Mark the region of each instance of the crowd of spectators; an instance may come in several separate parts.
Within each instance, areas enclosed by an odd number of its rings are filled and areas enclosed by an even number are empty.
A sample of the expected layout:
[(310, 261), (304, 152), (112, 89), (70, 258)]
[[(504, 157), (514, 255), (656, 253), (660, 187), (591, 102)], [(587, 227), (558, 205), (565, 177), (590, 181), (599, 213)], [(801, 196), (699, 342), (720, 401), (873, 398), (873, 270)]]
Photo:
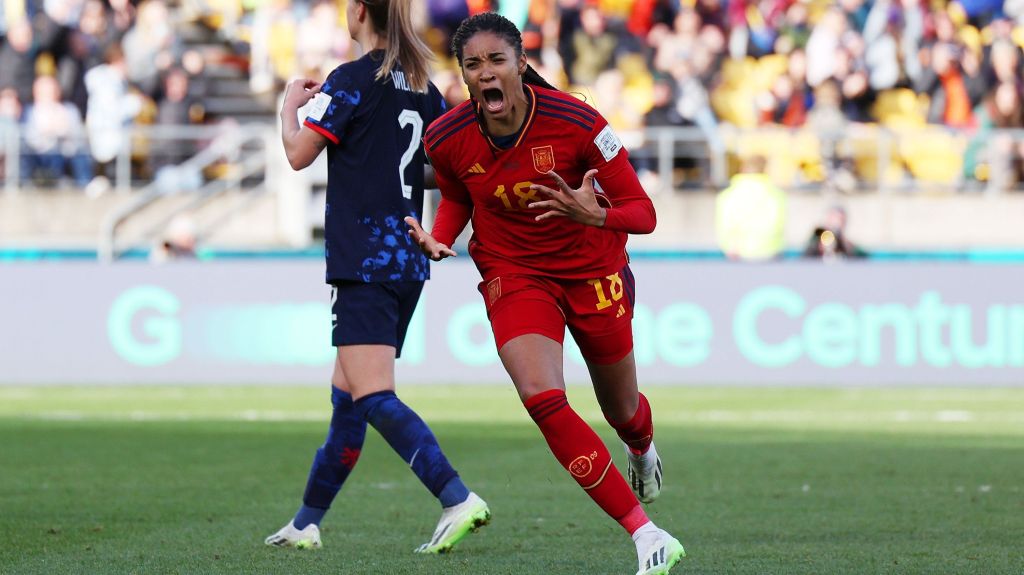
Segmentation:
[[(981, 179), (1007, 188), (1024, 177), (1024, 140), (1004, 130), (1024, 128), (1021, 106), (1024, 3), (1020, 0), (838, 0), (417, 0), (426, 39), (439, 56), (435, 81), (452, 104), (467, 97), (447, 43), (461, 19), (489, 9), (504, 13), (524, 31), (524, 47), (533, 65), (554, 85), (580, 93), (603, 112), (630, 147), (639, 147), (641, 127), (692, 126), (702, 135), (710, 155), (729, 153), (735, 169), (746, 155), (768, 156), (767, 172), (780, 183), (866, 181), (875, 183), (905, 177), (951, 183)], [(159, 0), (6, 0), (0, 22), (0, 123), (32, 118), (34, 84), (41, 77), (54, 77), (58, 101), (66, 104), (63, 126), (52, 126), (47, 149), (29, 149), (40, 157), (24, 165), (32, 175), (48, 165), (54, 137), (72, 141), (84, 126), (88, 146), (62, 145), (68, 165), (86, 149), (92, 154), (94, 174), (103, 174), (129, 122), (200, 122), (186, 84), (202, 80), (203, 56), (185, 48), (174, 24), (191, 21), (210, 28), (243, 59), (253, 93), (275, 94), (287, 79), (299, 75), (322, 79), (333, 67), (357, 55), (345, 29), (344, 0), (178, 0), (171, 7)], [(876, 151), (882, 130), (902, 134), (886, 161)], [(929, 125), (942, 133), (919, 135)]]
[[(912, 176), (920, 180), (953, 183), (972, 180), (994, 180), (1001, 188), (1021, 180), (1024, 152), (1020, 139), (1002, 132), (993, 139), (991, 130), (1023, 128), (1020, 106), (1024, 6), (1023, 2), (884, 0), (799, 1), (635, 0), (427, 0), (424, 18), (432, 25), (427, 35), (442, 62), (436, 81), (453, 102), (465, 97), (446, 46), (452, 30), (466, 14), (497, 8), (524, 30), (524, 45), (535, 67), (557, 86), (582, 93), (600, 109), (633, 147), (640, 142), (628, 136), (644, 126), (695, 126), (703, 136), (711, 154), (734, 150), (738, 165), (743, 156), (769, 155), (769, 171), (778, 182), (827, 181), (847, 189), (855, 179), (877, 182)], [(280, 44), (257, 50), (279, 66), (263, 66), (269, 76), (258, 83), (266, 86), (299, 72), (316, 78), (350, 56), (351, 46), (343, 33), (332, 43)], [(261, 17), (300, 38), (323, 21), (304, 8), (292, 20)], [(877, 154), (878, 127), (905, 133), (885, 165)], [(286, 0), (270, 0), (255, 11), (296, 12)], [(728, 140), (723, 125), (762, 131)], [(919, 134), (928, 125), (949, 128), (951, 132)], [(771, 128), (808, 129), (798, 136)], [(273, 36), (253, 34), (255, 44)], [(345, 12), (334, 9), (340, 27)]]
[[(0, 126), (20, 125), (24, 134), (19, 167), (21, 182), (47, 184), (70, 182), (94, 195), (109, 189), (115, 159), (126, 147), (127, 127), (136, 124), (163, 124), (202, 123), (203, 115), (200, 95), (187, 89), (192, 78), (202, 78), (203, 57), (184, 48), (175, 29), (173, 12), (163, 0), (144, 0), (138, 3), (120, 0), (5, 0), (0, 16)], [(138, 153), (133, 159), (138, 170), (152, 172), (160, 167)], [(190, 113), (179, 113), (183, 105)]]

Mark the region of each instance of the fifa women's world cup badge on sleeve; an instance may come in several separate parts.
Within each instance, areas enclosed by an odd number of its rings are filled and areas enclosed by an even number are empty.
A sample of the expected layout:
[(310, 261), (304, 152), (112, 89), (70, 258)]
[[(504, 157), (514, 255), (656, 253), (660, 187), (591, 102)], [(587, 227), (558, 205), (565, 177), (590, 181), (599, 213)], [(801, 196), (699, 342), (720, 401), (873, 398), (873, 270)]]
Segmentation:
[(332, 99), (330, 96), (322, 92), (320, 92), (314, 96), (309, 105), (307, 112), (307, 117), (315, 121), (322, 121), (325, 113), (328, 109)]
[(538, 173), (545, 174), (555, 169), (555, 159), (552, 144), (551, 145), (536, 147), (531, 148), (534, 168)]
[(612, 129), (610, 125), (604, 127), (595, 139), (594, 142), (597, 147), (606, 161), (611, 161), (619, 152), (623, 147), (622, 143)]

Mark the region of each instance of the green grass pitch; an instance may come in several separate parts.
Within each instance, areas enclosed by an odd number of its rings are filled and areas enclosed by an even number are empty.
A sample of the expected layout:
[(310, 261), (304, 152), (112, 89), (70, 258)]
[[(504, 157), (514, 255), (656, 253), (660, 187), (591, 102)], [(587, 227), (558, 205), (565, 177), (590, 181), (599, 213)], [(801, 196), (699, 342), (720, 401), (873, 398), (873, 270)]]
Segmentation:
[[(491, 503), (493, 523), (467, 539), (449, 556), (421, 557), (410, 552), (431, 534), (440, 509), (402, 462), (371, 430), (361, 461), (323, 523), (324, 549), (304, 551), (265, 548), (262, 539), (288, 520), (299, 504), (309, 463), (325, 432), (329, 403), (328, 389), (304, 387), (0, 387), (0, 573), (145, 573), (632, 574), (637, 570), (632, 543), (583, 493), (557, 464), (509, 386), (420, 386), (401, 388), (401, 395), (431, 424), (448, 455), (469, 485)], [(665, 463), (666, 489), (648, 513), (683, 542), (689, 555), (674, 574), (875, 574), (879, 573), (1014, 574), (1024, 573), (1024, 389), (780, 389), (656, 387), (647, 390), (655, 411), (656, 441)], [(570, 400), (606, 440), (621, 467), (624, 456), (586, 387), (571, 387)]]

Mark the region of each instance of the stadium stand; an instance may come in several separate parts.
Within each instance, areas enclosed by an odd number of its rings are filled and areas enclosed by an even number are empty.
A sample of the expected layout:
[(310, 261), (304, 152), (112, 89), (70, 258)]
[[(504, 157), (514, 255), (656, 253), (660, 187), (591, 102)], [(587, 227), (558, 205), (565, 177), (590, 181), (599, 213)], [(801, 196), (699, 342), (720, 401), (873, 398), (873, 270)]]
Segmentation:
[[(1022, 245), (1009, 216), (1021, 214), (1020, 188), (1024, 171), (1024, 114), (1020, 114), (1024, 35), (1018, 4), (874, 0), (730, 2), (715, 0), (521, 0), (496, 6), (524, 30), (524, 46), (534, 66), (553, 83), (586, 99), (606, 115), (631, 150), (647, 187), (665, 214), (685, 214), (643, 241), (660, 248), (713, 247), (713, 197), (748, 157), (767, 157), (767, 175), (792, 196), (787, 246), (799, 246), (809, 224), (839, 197), (849, 208), (862, 243), (878, 246)], [(290, 174), (276, 152), (276, 101), (285, 80), (299, 74), (321, 78), (336, 65), (355, 57), (357, 48), (346, 35), (344, 0), (54, 0), (5, 2), (0, 24), (0, 246), (39, 245), (92, 248), (107, 240), (126, 249), (143, 247), (158, 239), (174, 216), (187, 215), (196, 221), (199, 241), (233, 247), (306, 246), (314, 240), (321, 178), (314, 169)], [(22, 172), (28, 148), (32, 80), (55, 77), (64, 97), (82, 113), (96, 178), (85, 187), (70, 167), (53, 178), (32, 181)], [(465, 15), (493, 8), (485, 1), (417, 4), (425, 36), (438, 55), (436, 81), (453, 104), (467, 97), (446, 46), (453, 29)], [(112, 47), (125, 54), (119, 119), (112, 153), (104, 155), (102, 138), (92, 133), (88, 110), (102, 98), (88, 89), (88, 78), (108, 64)], [(932, 229), (925, 224), (940, 221), (962, 226), (965, 213), (982, 214), (990, 224), (969, 238), (956, 239), (947, 226)], [(188, 87), (185, 95), (172, 96), (168, 77), (180, 77)], [(231, 220), (242, 218), (262, 217), (258, 226)]]

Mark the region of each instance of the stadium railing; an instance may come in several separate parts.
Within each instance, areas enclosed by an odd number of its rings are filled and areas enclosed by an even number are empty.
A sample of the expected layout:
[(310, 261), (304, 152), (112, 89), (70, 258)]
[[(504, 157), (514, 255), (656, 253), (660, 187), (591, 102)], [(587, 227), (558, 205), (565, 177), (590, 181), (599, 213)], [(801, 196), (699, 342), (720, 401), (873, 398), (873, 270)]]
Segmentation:
[[(854, 125), (840, 134), (815, 133), (807, 130), (779, 128), (740, 129), (724, 125), (717, 131), (718, 142), (710, 144), (702, 131), (693, 127), (658, 127), (620, 134), (641, 174), (653, 176), (651, 193), (689, 188), (720, 191), (745, 157), (765, 156), (768, 174), (785, 189), (813, 194), (830, 190), (899, 193), (940, 190), (949, 193), (983, 190), (994, 194), (1020, 185), (1008, 173), (1024, 140), (1024, 131), (994, 131), (974, 134), (938, 127), (894, 129), (877, 125)], [(96, 246), (101, 259), (113, 259), (149, 245), (175, 215), (213, 202), (231, 193), (255, 197), (266, 191), (274, 194), (279, 225), (276, 238), (293, 247), (309, 246), (310, 231), (322, 225), (311, 206), (325, 186), (326, 170), (324, 158), (302, 172), (291, 171), (279, 149), (276, 123), (224, 124), (205, 126), (133, 126), (126, 130), (123, 147), (115, 160), (110, 192), (124, 199), (102, 216)], [(35, 187), (21, 185), (19, 155), (24, 149), (24, 133), (16, 126), (0, 126), (0, 164), (5, 194), (32, 196)], [(222, 210), (205, 225), (215, 226), (234, 216), (231, 209)], [(157, 210), (145, 208), (166, 198), (178, 198), (176, 202), (162, 202)], [(1003, 155), (1000, 163), (987, 160), (994, 150)]]
[[(125, 249), (149, 242), (155, 237), (179, 214), (194, 210), (230, 191), (244, 191), (253, 195), (265, 192), (269, 164), (275, 162), (273, 140), (277, 137), (272, 127), (264, 125), (238, 125), (222, 124), (217, 126), (165, 127), (133, 131), (132, 143), (139, 138), (151, 143), (151, 150), (165, 149), (163, 154), (194, 150), (154, 170), (151, 178), (134, 193), (131, 201), (120, 206), (104, 218), (98, 244), (98, 253), (101, 260), (110, 261), (118, 257), (120, 248), (116, 239), (119, 226), (161, 198), (172, 195), (188, 194), (191, 199), (163, 212), (160, 217), (148, 224)], [(127, 145), (121, 156), (131, 157), (132, 148)], [(115, 187), (120, 190), (127, 187), (125, 182), (119, 180)]]
[[(710, 143), (704, 133), (696, 127), (648, 127), (639, 131), (621, 131), (620, 135), (639, 169), (657, 174), (664, 187), (722, 188), (744, 158), (760, 154), (767, 160), (767, 172), (779, 185), (792, 189), (813, 189), (830, 184), (845, 185), (868, 191), (909, 191), (923, 186), (942, 187), (955, 191), (985, 189), (991, 191), (1020, 187), (1012, 170), (1024, 154), (1024, 130), (961, 131), (939, 126), (892, 128), (876, 124), (853, 124), (841, 133), (827, 133), (781, 127), (737, 128), (725, 123), (718, 128), (715, 141)], [(173, 157), (176, 150), (204, 151), (211, 143), (234, 137), (247, 142), (276, 137), (276, 124), (221, 124), (203, 126), (132, 126), (126, 129), (123, 145), (114, 162), (113, 188), (119, 192), (141, 191), (159, 180), (164, 188), (176, 186), (189, 192), (190, 174), (152, 168), (153, 160), (162, 158), (183, 166), (192, 153)], [(26, 150), (21, 126), (0, 125), (0, 151), (5, 193), (18, 193), (22, 188), (19, 157)], [(204, 181), (231, 172), (232, 150), (223, 150), (219, 161), (201, 167)], [(267, 166), (283, 157), (273, 145), (268, 146)], [(849, 182), (837, 182), (836, 177), (847, 177)]]

